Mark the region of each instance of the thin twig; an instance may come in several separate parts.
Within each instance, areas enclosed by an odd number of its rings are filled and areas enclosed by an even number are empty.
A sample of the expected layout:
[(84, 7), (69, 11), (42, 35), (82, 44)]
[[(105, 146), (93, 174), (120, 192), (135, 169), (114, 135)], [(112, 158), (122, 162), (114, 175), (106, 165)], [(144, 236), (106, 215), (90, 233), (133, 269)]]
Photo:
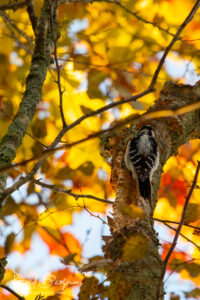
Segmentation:
[(193, 258), (195, 259), (191, 259), (180, 263), (173, 264), (174, 266), (174, 267), (170, 273), (167, 277), (165, 281), (166, 283), (175, 271), (176, 272), (177, 269), (182, 265), (188, 264), (195, 261), (199, 261), (199, 259)]
[(15, 40), (16, 44), (16, 47), (24, 49), (28, 54), (32, 54), (32, 52), (29, 48), (28, 46), (27, 48), (27, 44), (21, 42), (17, 36), (16, 35), (12, 25), (8, 21), (6, 17), (5, 16), (6, 13), (2, 11), (0, 11), (0, 15), (2, 18), (7, 27), (11, 34), (12, 35), (6, 35), (9, 37)]
[(189, 201), (191, 197), (196, 184), (200, 168), (200, 163), (199, 161), (197, 167), (196, 172), (194, 178), (193, 183), (186, 199), (183, 210), (180, 222), (176, 231), (173, 241), (169, 250), (164, 261), (162, 274), (161, 275), (159, 282), (157, 293), (156, 300), (159, 300), (162, 287), (163, 279), (165, 275), (168, 262), (173, 251), (176, 245), (178, 238), (180, 234), (181, 229), (183, 225)]
[[(26, 131), (25, 134), (32, 138), (34, 140), (38, 143), (45, 148), (47, 148), (47, 146), (38, 140), (32, 135)], [(13, 118), (8, 115), (1, 109), (0, 108), (0, 112), (2, 112), (5, 117), (6, 118), (12, 121), (13, 121)], [(15, 125), (18, 126), (18, 124)]]
[[(153, 218), (155, 221), (163, 223), (170, 223), (179, 225), (181, 223), (174, 221), (168, 220), (164, 220), (156, 218)], [(200, 230), (200, 227), (195, 226), (188, 224), (183, 224), (183, 226), (185, 226), (199, 230)]]
[(16, 292), (9, 287), (2, 284), (0, 284), (0, 287), (7, 290), (8, 291), (20, 300), (25, 300), (25, 298), (16, 293)]
[(44, 212), (40, 213), (39, 217), (36, 219), (34, 219), (28, 223), (27, 223), (23, 226), (22, 227), (16, 234), (16, 236), (18, 235), (24, 230), (30, 226), (35, 224), (35, 225), (37, 224), (38, 226), (38, 222), (40, 222), (44, 220), (57, 213), (65, 211), (73, 210), (75, 208), (80, 208), (80, 206), (78, 205), (74, 206), (70, 206), (70, 208), (61, 209), (50, 211), (51, 212), (47, 211), (52, 207), (47, 207), (47, 208)]
[[(120, 3), (119, 1), (112, 1), (107, 0), (103, 1), (105, 2), (118, 5), (119, 6), (127, 12), (139, 20), (147, 24), (151, 24), (151, 25), (168, 34), (172, 36), (173, 36), (173, 33), (169, 32), (168, 30), (161, 27), (155, 23), (147, 20), (140, 16), (139, 15), (137, 12), (133, 12), (131, 11)], [(2, 5), (0, 5), (0, 10), (17, 10), (17, 9), (25, 7), (26, 3), (27, 5), (27, 0), (19, 3), (13, 3)], [(74, 3), (83, 2), (82, 0), (60, 0), (59, 3), (59, 4), (70, 3)], [(84, 2), (89, 3), (98, 2), (102, 2), (102, 0), (101, 1), (95, 0), (97, 1), (91, 0), (84, 0)]]
[(71, 252), (66, 243), (59, 239), (50, 231), (44, 226), (38, 226), (41, 228), (53, 238), (57, 243), (62, 245), (68, 253), (72, 253)]
[[(67, 252), (67, 254), (72, 254), (72, 253), (67, 244), (67, 240), (66, 242), (62, 234), (58, 228), (57, 227), (57, 231), (60, 237), (60, 239), (58, 238), (50, 231), (44, 226), (40, 226), (43, 230), (49, 234), (56, 242), (64, 247)], [(78, 268), (78, 264), (74, 261), (76, 267)]]
[(36, 296), (35, 300), (44, 300), (44, 296), (40, 294)]
[(163, 54), (157, 67), (151, 82), (149, 86), (149, 88), (150, 88), (154, 87), (157, 80), (158, 75), (165, 61), (165, 59), (176, 41), (177, 41), (180, 35), (180, 34), (186, 26), (192, 19), (194, 16), (200, 5), (200, 0), (198, 0), (195, 4), (190, 12), (186, 18), (180, 26), (177, 31), (170, 43), (165, 50)]
[(57, 51), (57, 39), (55, 35), (54, 25), (53, 14), (51, 2), (51, 0), (49, 0), (50, 12), (50, 22), (51, 30), (53, 38), (54, 46), (54, 57), (56, 66), (57, 74), (57, 79), (56, 84), (57, 82), (59, 92), (60, 104), (59, 109), (60, 107), (60, 113), (63, 125), (63, 128), (67, 126), (65, 119), (64, 113), (63, 110), (63, 92), (64, 92), (61, 87), (60, 71), (60, 67), (58, 62)]
[[(181, 233), (180, 232), (180, 236), (181, 236), (189, 242), (192, 243), (196, 248), (197, 246), (197, 248), (200, 252), (200, 247), (190, 239)], [(177, 229), (171, 226), (165, 222), (164, 221), (164, 225), (173, 230), (176, 231)]]
[[(40, 18), (38, 22), (36, 39), (35, 40), (35, 44), (34, 53), (32, 59), (30, 71), (26, 81), (26, 90), (23, 95), (19, 110), (14, 119), (14, 120), (8, 129), (8, 133), (4, 137), (1, 142), (2, 149), (3, 153), (1, 156), (5, 155), (5, 149), (12, 144), (12, 154), (9, 159), (12, 161), (16, 154), (16, 150), (19, 146), (26, 130), (26, 129), (34, 115), (38, 101), (40, 100), (40, 96), (44, 80), (45, 80), (48, 63), (50, 62), (50, 48), (51, 40), (47, 37), (49, 29), (50, 24), (49, 24), (47, 0), (45, 0), (42, 8)], [(43, 158), (38, 162), (37, 162), (25, 179), (24, 177), (18, 179), (22, 185), (32, 179), (33, 176), (38, 170), (44, 160)], [(16, 123), (21, 124), (21, 130), (16, 132), (16, 130), (12, 130)], [(21, 111), (28, 112), (26, 116), (22, 119)], [(25, 104), (28, 99), (31, 109), (28, 109)], [(5, 182), (6, 181), (2, 180), (2, 186), (1, 193), (4, 188)], [(14, 145), (11, 141), (13, 137), (15, 141)], [(36, 88), (34, 90), (32, 87), (33, 83)], [(51, 147), (55, 147), (54, 141)], [(9, 135), (9, 139), (5, 138)], [(2, 193), (0, 197), (2, 201)], [(57, 137), (55, 140), (57, 141)]]
[(15, 31), (25, 39), (26, 39), (27, 43), (29, 43), (32, 47), (33, 45), (33, 43), (31, 39), (27, 34), (17, 27), (15, 21), (9, 17), (9, 16), (6, 12), (2, 11), (0, 11), (0, 14), (4, 20), (12, 26)]
[(128, 13), (130, 14), (140, 21), (142, 21), (144, 23), (152, 25), (154, 27), (158, 28), (159, 30), (164, 32), (168, 34), (169, 35), (174, 36), (174, 34), (170, 32), (166, 29), (165, 29), (153, 22), (145, 19), (138, 14), (137, 12), (133, 12), (123, 5), (120, 3), (122, 2), (109, 0), (103, 0), (106, 2), (115, 4), (122, 8), (124, 10)]
[[(120, 1), (106, 0), (84, 0), (84, 3), (104, 2), (115, 5), (119, 6), (121, 8), (129, 14), (133, 16), (140, 21), (142, 21), (144, 23), (149, 24), (159, 29), (159, 30), (164, 32), (172, 36), (174, 36), (175, 35), (167, 30), (168, 29), (163, 28), (155, 23), (151, 21), (145, 19), (138, 14), (138, 12), (134, 12), (130, 10), (122, 4), (121, 3)], [(83, 1), (81, 0), (60, 0), (59, 2), (60, 4), (69, 3), (78, 3)]]
[[(75, 64), (80, 65), (84, 65), (89, 67), (93, 67), (90, 69), (94, 69), (96, 70), (100, 68), (105, 69), (111, 70), (122, 73), (134, 74), (145, 77), (152, 77), (152, 74), (145, 73), (143, 72), (139, 69), (135, 71), (129, 71), (125, 69), (119, 68), (115, 68), (111, 66), (115, 64), (111, 64), (103, 65), (89, 63), (85, 62), (78, 61), (71, 58), (63, 59), (62, 57), (58, 59), (65, 62), (72, 62)], [(162, 81), (166, 81), (166, 78), (162, 77), (163, 78), (159, 77), (157, 78)], [(125, 62), (126, 61), (121, 61), (117, 64), (124, 64)], [(58, 53), (61, 55), (64, 55), (64, 53), (62, 54)], [(132, 63), (132, 60), (131, 61)], [(130, 61), (129, 62), (130, 64)]]
[(34, 11), (33, 1), (31, 0), (26, 0), (27, 10), (29, 17), (29, 18), (31, 22), (34, 33), (35, 33), (36, 28), (38, 20), (38, 19), (35, 14)]
[(111, 228), (115, 231), (117, 232), (126, 240), (127, 238), (119, 229), (114, 226), (110, 224), (109, 224), (105, 221), (98, 215), (93, 214), (85, 205), (84, 203), (84, 206), (80, 206), (80, 208), (83, 208), (89, 215), (98, 219), (105, 225), (109, 226)]
[(91, 195), (76, 194), (74, 193), (70, 190), (59, 188), (54, 185), (50, 184), (48, 184), (44, 183), (39, 180), (33, 180), (34, 183), (45, 188), (47, 188), (60, 193), (64, 193), (69, 195), (73, 197), (77, 200), (80, 198), (84, 198), (91, 199), (104, 203), (113, 204), (114, 202)]

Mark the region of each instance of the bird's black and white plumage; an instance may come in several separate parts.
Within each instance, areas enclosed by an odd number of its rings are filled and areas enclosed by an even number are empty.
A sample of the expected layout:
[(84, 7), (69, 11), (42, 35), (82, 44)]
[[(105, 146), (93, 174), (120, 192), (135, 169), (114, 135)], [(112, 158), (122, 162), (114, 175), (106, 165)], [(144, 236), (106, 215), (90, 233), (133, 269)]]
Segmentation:
[(151, 182), (153, 174), (157, 168), (159, 163), (159, 154), (157, 144), (154, 138), (155, 136), (151, 126), (147, 125), (142, 127), (134, 138), (128, 142), (126, 150), (125, 159), (125, 163), (128, 170), (132, 172), (133, 179), (138, 179), (139, 188), (141, 196), (145, 199), (151, 199)]

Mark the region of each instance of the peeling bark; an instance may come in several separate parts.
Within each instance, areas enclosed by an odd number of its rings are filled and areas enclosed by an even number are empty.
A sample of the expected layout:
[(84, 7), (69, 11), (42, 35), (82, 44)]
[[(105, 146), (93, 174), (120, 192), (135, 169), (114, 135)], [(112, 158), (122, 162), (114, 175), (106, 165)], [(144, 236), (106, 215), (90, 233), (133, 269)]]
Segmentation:
[[(157, 196), (163, 167), (166, 162), (172, 155), (176, 155), (180, 146), (186, 143), (193, 138), (199, 138), (200, 134), (200, 110), (196, 110), (174, 117), (161, 118), (156, 120), (152, 120), (145, 124), (151, 124), (156, 134), (156, 138), (160, 154), (160, 162), (159, 167), (153, 177), (152, 184), (152, 197), (151, 204), (140, 196), (137, 181), (132, 179), (132, 175), (126, 168), (124, 162), (124, 157), (127, 141), (134, 136), (139, 128), (145, 123), (140, 120), (128, 128), (123, 129), (120, 133), (105, 137), (102, 141), (102, 151), (103, 157), (112, 157), (112, 173), (111, 180), (116, 191), (116, 198), (113, 210), (113, 219), (108, 218), (111, 233), (111, 237), (103, 237), (105, 244), (103, 248), (105, 254), (105, 258), (112, 260), (113, 264), (109, 263), (109, 276), (113, 276), (117, 273), (123, 274), (128, 284), (129, 288), (128, 292), (122, 299), (132, 300), (141, 299), (151, 300), (156, 299), (156, 295), (163, 266), (159, 253), (159, 243), (156, 232), (153, 227), (153, 212), (155, 208), (157, 200)], [(200, 97), (200, 86), (178, 85), (171, 83), (166, 83), (158, 99), (155, 104), (149, 111), (155, 111), (161, 109), (172, 109), (198, 102)], [(126, 241), (130, 236), (134, 236), (135, 233), (140, 234), (148, 239), (148, 248), (145, 254), (142, 258), (131, 261), (125, 261), (123, 258), (123, 248)], [(134, 218), (121, 213), (120, 208), (121, 204), (128, 205), (132, 203), (140, 207), (145, 211), (146, 219)], [(159, 299), (163, 299), (164, 293), (162, 291)]]

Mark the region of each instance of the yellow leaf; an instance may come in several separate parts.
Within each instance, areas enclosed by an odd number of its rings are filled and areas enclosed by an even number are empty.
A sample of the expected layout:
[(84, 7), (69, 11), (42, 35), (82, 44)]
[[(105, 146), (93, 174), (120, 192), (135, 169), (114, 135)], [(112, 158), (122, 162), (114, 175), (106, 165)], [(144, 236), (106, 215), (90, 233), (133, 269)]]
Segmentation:
[(146, 237), (140, 233), (135, 233), (128, 239), (123, 247), (123, 254), (122, 256), (125, 261), (129, 261), (129, 262), (137, 260), (142, 259), (146, 253), (148, 249), (148, 241)]
[(13, 50), (14, 46), (14, 41), (8, 37), (4, 36), (5, 37), (1, 37), (0, 48), (0, 53), (6, 55)]
[(34, 3), (34, 12), (37, 17), (41, 16), (40, 15), (41, 9), (43, 5), (43, 2), (45, 1), (41, 0), (35, 0)]
[(61, 227), (66, 225), (71, 224), (72, 220), (72, 216), (70, 211), (60, 210), (59, 210), (56, 208), (51, 208), (46, 211), (40, 215), (39, 220), (37, 221), (40, 226), (46, 226), (53, 229), (54, 229), (56, 225), (57, 228), (61, 228)]
[(174, 0), (172, 1), (161, 1), (159, 7), (159, 11), (161, 16), (164, 16), (166, 24), (175, 24), (180, 25), (185, 18), (188, 13), (191, 9), (191, 1)]
[(119, 207), (120, 212), (126, 215), (136, 218), (140, 218), (144, 219), (146, 216), (143, 210), (139, 207), (133, 204), (129, 205), (123, 204), (122, 203)]
[(173, 221), (177, 221), (177, 218), (180, 217), (180, 216), (182, 212), (182, 204), (181, 206), (177, 206), (176, 209), (172, 207), (169, 203), (169, 202), (166, 198), (162, 197), (161, 199), (160, 197), (157, 203), (156, 208), (154, 212), (154, 216), (155, 218), (166, 219), (166, 210), (167, 212), (167, 218)]
[[(92, 141), (88, 141), (83, 144), (78, 145), (73, 147), (70, 151), (68, 158), (70, 168), (75, 169), (76, 169), (81, 165), (86, 163), (84, 162), (90, 161), (91, 164), (92, 162), (94, 166), (101, 168), (105, 165), (105, 162), (101, 156), (99, 152), (99, 141), (97, 140), (90, 140)], [(86, 150), (87, 148), (87, 152)]]

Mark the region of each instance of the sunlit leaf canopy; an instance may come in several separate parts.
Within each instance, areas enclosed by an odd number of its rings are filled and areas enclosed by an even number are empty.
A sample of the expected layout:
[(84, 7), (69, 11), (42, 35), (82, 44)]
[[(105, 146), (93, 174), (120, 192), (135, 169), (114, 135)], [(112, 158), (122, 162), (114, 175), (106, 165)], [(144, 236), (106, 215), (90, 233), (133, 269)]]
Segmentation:
[[(162, 54), (195, 2), (188, 0), (143, 0), (139, 1), (131, 0), (118, 2), (112, 1), (94, 1), (94, 3), (68, 3), (58, 4), (58, 29), (60, 36), (57, 45), (57, 52), (61, 73), (61, 84), (63, 91), (63, 111), (68, 125), (84, 114), (97, 109), (111, 102), (143, 91), (149, 84)], [(73, 197), (67, 194), (52, 191), (31, 182), (9, 197), (2, 211), (2, 226), (10, 228), (4, 232), (0, 251), (2, 256), (9, 255), (16, 251), (23, 255), (30, 250), (32, 238), (37, 234), (49, 248), (49, 256), (56, 255), (63, 259), (63, 265), (57, 267), (58, 276), (72, 285), (51, 284), (50, 296), (61, 290), (60, 299), (71, 299), (73, 283), (78, 288), (83, 276), (75, 269), (85, 262), (81, 252), (82, 245), (67, 229), (67, 225), (73, 224), (73, 216), (86, 208), (93, 213), (88, 218), (97, 213), (105, 214), (108, 205), (91, 199)], [(0, 10), (0, 137), (2, 138), (17, 111), (25, 89), (25, 82), (30, 66), (34, 43), (34, 34), (25, 6), (15, 11), (9, 10)], [(199, 11), (184, 30), (168, 56), (156, 82), (156, 91), (133, 103), (123, 105), (87, 119), (64, 135), (63, 141), (70, 143), (81, 139), (110, 126), (115, 121), (134, 113), (143, 113), (155, 102), (165, 81), (173, 80), (177, 82), (194, 84), (198, 79), (200, 36)], [(103, 199), (114, 200), (114, 194), (110, 182), (110, 166), (100, 155), (99, 139), (96, 138), (51, 155), (43, 164), (35, 179), (40, 179), (61, 188), (67, 188), (76, 194), (93, 195)], [(155, 218), (178, 222), (180, 218), (184, 201), (192, 181), (200, 154), (200, 141), (194, 140), (180, 148), (177, 157), (171, 157), (165, 166), (162, 178)], [(57, 75), (52, 52), (52, 61), (44, 84), (42, 98), (37, 108), (37, 112), (29, 127), (14, 162), (19, 162), (41, 153), (43, 146), (51, 143), (62, 128), (62, 121), (60, 116), (58, 87), (56, 83)], [(195, 245), (200, 245), (200, 233), (192, 227), (184, 226), (181, 232), (193, 242), (180, 238), (178, 246), (169, 266), (169, 271), (179, 272), (182, 279), (190, 279), (197, 287), (200, 280), (199, 250)], [(194, 189), (185, 224), (200, 227), (200, 189)], [(8, 184), (13, 184), (21, 175), (29, 172), (36, 162), (31, 162), (25, 166), (10, 170)], [(27, 286), (27, 299), (32, 299), (31, 284), (31, 275), (27, 274), (22, 282), (19, 278), (19, 283)], [(34, 0), (35, 12), (39, 18), (43, 0)], [(14, 279), (14, 270), (8, 270), (4, 284)], [(168, 248), (167, 237), (162, 237), (164, 255)], [(14, 299), (2, 289), (0, 292), (5, 299)], [(38, 294), (45, 292), (37, 281)], [(0, 5), (17, 2), (2, 0)], [(11, 225), (16, 218), (18, 223), (17, 229)], [(168, 234), (173, 235), (174, 231), (169, 229)], [(20, 274), (20, 266), (16, 265), (17, 270)]]

